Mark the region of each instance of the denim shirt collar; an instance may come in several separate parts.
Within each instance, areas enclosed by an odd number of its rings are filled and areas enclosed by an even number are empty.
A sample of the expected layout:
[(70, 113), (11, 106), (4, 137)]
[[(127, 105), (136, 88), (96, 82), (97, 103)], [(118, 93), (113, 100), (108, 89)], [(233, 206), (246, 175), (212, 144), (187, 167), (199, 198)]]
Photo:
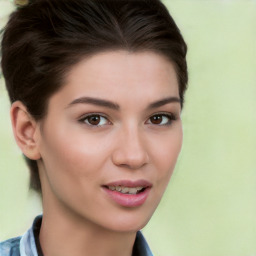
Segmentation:
[[(37, 228), (41, 228), (37, 226), (42, 224), (41, 223), (42, 215), (41, 215), (37, 217), (36, 217), (31, 228), (21, 237), (20, 244), (20, 256), (38, 256), (34, 234), (34, 230)], [(140, 231), (138, 232), (137, 233), (136, 238), (133, 250), (133, 256), (153, 256), (153, 255), (145, 239)], [(17, 255), (12, 255), (15, 256)]]
[(33, 227), (35, 222), (36, 222), (36, 218), (35, 220), (32, 227), (23, 235), (20, 241), (20, 256), (38, 256), (35, 239), (33, 231)]

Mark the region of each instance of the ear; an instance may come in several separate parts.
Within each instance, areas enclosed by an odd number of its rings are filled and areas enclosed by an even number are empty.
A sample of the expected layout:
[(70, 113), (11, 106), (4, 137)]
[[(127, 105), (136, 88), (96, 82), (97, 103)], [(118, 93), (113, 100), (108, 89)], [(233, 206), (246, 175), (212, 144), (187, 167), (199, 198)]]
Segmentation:
[(22, 102), (18, 101), (17, 101), (12, 104), (10, 112), (11, 121), (12, 123), (12, 127), (16, 142), (26, 157), (27, 157), (32, 160), (37, 160), (41, 158), (41, 157), (38, 146), (39, 142), (39, 136), (40, 132), (39, 125), (31, 116)]

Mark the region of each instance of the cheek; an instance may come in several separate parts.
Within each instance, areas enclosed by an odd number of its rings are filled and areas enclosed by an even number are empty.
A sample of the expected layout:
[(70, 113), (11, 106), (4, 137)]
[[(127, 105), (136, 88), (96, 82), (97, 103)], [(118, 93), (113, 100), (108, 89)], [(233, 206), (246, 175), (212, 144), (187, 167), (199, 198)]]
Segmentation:
[(81, 135), (81, 134), (69, 132), (67, 137), (64, 132), (58, 133), (53, 132), (45, 137), (42, 147), (42, 157), (44, 166), (43, 170), (45, 189), (52, 192), (61, 201), (69, 202), (75, 208), (85, 201), (92, 197), (96, 187), (98, 186), (101, 181), (102, 172), (101, 171), (104, 164), (104, 156), (99, 149), (99, 145), (94, 140)]
[(182, 146), (182, 140), (183, 136), (182, 131), (182, 127), (175, 132), (176, 133), (171, 133), (167, 136), (160, 140), (157, 146), (154, 147), (154, 149), (153, 153), (152, 153), (155, 165), (157, 178), (159, 184), (161, 184), (164, 188), (168, 183), (172, 174), (177, 160)]
[[(72, 133), (69, 129), (69, 132), (61, 131), (57, 133), (53, 131), (49, 134), (44, 136), (44, 140), (41, 146), (41, 153), (42, 157), (45, 167), (45, 171), (50, 179), (54, 182), (59, 182), (60, 177), (62, 181), (68, 179), (71, 186), (72, 185), (72, 181), (77, 184), (82, 184), (83, 181), (92, 179), (96, 174), (96, 170), (105, 160), (105, 156), (101, 153), (102, 151), (101, 144), (94, 140), (94, 138), (75, 132)], [(86, 179), (81, 178), (86, 176)]]

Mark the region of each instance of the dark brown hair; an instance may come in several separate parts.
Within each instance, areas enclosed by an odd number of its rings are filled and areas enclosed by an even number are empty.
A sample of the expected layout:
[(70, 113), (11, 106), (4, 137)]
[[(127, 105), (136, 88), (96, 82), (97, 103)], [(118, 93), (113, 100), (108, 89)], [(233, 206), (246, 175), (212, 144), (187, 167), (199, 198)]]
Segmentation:
[[(182, 105), (188, 80), (186, 58), (187, 47), (179, 30), (166, 8), (159, 0), (35, 0), (24, 6), (19, 6), (11, 15), (8, 23), (4, 30), (1, 49), (2, 55), (1, 65), (11, 103), (18, 100), (23, 102), (30, 114), (37, 120), (42, 119), (47, 113), (48, 99), (64, 84), (65, 76), (72, 66), (87, 56), (103, 51), (121, 49), (133, 52), (146, 50), (153, 51), (167, 57), (175, 66), (179, 84), (179, 93)], [(41, 193), (41, 186), (38, 171), (37, 162), (25, 157), (31, 173), (30, 180), (30, 187)]]

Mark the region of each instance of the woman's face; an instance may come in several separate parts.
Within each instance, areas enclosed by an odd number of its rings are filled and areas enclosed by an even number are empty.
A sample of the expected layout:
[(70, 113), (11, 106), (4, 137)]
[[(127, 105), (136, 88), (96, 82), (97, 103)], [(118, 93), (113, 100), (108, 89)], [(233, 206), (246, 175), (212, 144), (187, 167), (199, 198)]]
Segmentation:
[(38, 148), (40, 152), (39, 168), (43, 191), (44, 209), (45, 214), (60, 214), (68, 212), (70, 216), (107, 229), (117, 231), (136, 231), (142, 228), (148, 221), (157, 207), (169, 181), (182, 145), (182, 125), (180, 117), (181, 109), (179, 99), (178, 83), (174, 68), (170, 61), (155, 53), (149, 52), (130, 53), (125, 51), (112, 51), (97, 54), (82, 61), (72, 68), (67, 77), (65, 85), (50, 98), (47, 117), (38, 125)]

